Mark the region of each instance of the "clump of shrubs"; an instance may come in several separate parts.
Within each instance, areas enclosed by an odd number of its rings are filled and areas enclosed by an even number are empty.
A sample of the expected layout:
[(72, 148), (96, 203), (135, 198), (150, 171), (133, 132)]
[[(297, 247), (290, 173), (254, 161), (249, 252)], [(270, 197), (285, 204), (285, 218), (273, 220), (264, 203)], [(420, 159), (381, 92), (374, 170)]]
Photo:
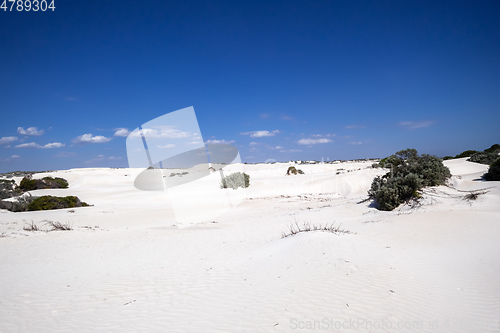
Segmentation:
[(220, 186), (222, 188), (229, 188), (236, 189), (239, 187), (245, 188), (249, 187), (250, 181), (250, 177), (247, 173), (236, 172), (222, 178)]
[(488, 152), (484, 151), (485, 152), (479, 152), (472, 155), (467, 161), (483, 164), (491, 165), (494, 162), (500, 157), (497, 153)]
[(38, 197), (31, 201), (31, 202), (27, 207), (27, 211), (48, 210), (79, 207), (83, 207), (90, 206), (86, 203), (81, 201), (78, 197), (74, 196), (58, 197), (47, 195), (45, 196)]
[(377, 202), (379, 210), (391, 211), (403, 203), (408, 202), (413, 199), (418, 199), (420, 195), (419, 191), (423, 188), (429, 186), (435, 186), (444, 184), (451, 174), (448, 168), (444, 166), (439, 158), (427, 154), (419, 155), (416, 149), (407, 149), (398, 152), (384, 159), (383, 166), (391, 169), (388, 173), (381, 177), (379, 176), (374, 179), (368, 192), (369, 197)]
[(500, 159), (497, 159), (489, 168), (488, 172), (487, 173), (483, 175), (484, 179), (488, 181), (500, 181)]
[(22, 191), (30, 191), (39, 189), (60, 188), (68, 188), (69, 184), (65, 179), (57, 177), (53, 178), (54, 177), (45, 177), (41, 179), (32, 179), (31, 174), (23, 178), (20, 183), (19, 188)]
[(0, 179), (0, 199), (3, 199), (12, 197), (21, 194), (20, 190), (16, 189), (16, 185), (14, 180)]

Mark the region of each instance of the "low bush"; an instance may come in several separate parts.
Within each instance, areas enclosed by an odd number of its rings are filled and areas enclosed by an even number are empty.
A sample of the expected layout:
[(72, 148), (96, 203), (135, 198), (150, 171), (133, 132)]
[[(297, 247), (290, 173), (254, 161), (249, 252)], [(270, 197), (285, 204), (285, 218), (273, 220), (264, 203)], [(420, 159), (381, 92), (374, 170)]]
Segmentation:
[(442, 185), (451, 175), (449, 169), (443, 165), (441, 160), (437, 157), (425, 154), (419, 156), (415, 149), (407, 149), (398, 152), (385, 159), (384, 167), (391, 168), (390, 172), (381, 177), (379, 176), (374, 179), (368, 192), (369, 197), (377, 202), (379, 210), (391, 211), (403, 203), (420, 197), (419, 191), (424, 187)]
[(455, 159), (459, 158), (470, 157), (475, 154), (479, 152), (480, 151), (472, 150), (467, 150), (455, 156)]
[(65, 179), (57, 177), (53, 178), (54, 177), (45, 177), (41, 179), (32, 179), (31, 174), (23, 178), (20, 183), (19, 188), (23, 192), (35, 190), (39, 189), (58, 188), (68, 188), (69, 184)]
[(484, 179), (490, 181), (500, 181), (500, 159), (497, 159), (489, 168), (488, 172), (487, 173), (483, 175)]
[(69, 184), (68, 183), (65, 179), (58, 177), (52, 178), (54, 177), (45, 177), (41, 179), (45, 182), (46, 188), (68, 188)]
[(479, 152), (475, 154), (472, 155), (467, 161), (483, 164), (491, 165), (494, 162), (500, 157), (497, 153), (492, 152), (488, 152), (484, 151), (486, 152)]
[(250, 182), (250, 177), (247, 173), (236, 172), (224, 177), (221, 181), (220, 187), (223, 188), (229, 188), (236, 189), (239, 187), (246, 188), (249, 186)]
[(25, 176), (21, 181), (19, 187), (19, 189), (23, 191), (27, 191), (36, 190), (37, 188), (37, 184), (36, 180), (32, 179), (30, 175), (29, 176)]
[(494, 144), (489, 148), (484, 150), (485, 152), (492, 153), (499, 153), (500, 151), (500, 144)]
[(294, 166), (290, 166), (287, 170), (287, 171), (286, 175), (290, 175), (292, 174), (297, 175), (298, 171), (297, 170)]
[(16, 184), (14, 180), (10, 180), (0, 179), (0, 199), (4, 199), (12, 197), (20, 194), (21, 192), (20, 190), (16, 190)]
[(61, 209), (66, 208), (82, 207), (89, 206), (86, 202), (81, 202), (79, 198), (75, 196), (58, 197), (47, 195), (45, 196), (37, 197), (28, 205), (27, 209), (28, 211), (45, 210)]

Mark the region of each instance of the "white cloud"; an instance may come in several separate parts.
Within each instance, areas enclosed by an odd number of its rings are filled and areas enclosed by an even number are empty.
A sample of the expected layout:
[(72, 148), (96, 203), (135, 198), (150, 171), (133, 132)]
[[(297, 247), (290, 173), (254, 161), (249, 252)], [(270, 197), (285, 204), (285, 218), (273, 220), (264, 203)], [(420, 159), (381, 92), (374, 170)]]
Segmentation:
[(158, 145), (157, 147), (161, 149), (165, 149), (174, 148), (175, 146), (175, 144), (168, 144), (164, 145)]
[[(176, 129), (171, 126), (163, 126), (165, 127), (151, 128), (146, 128), (141, 130), (133, 131), (131, 134), (132, 137), (141, 137), (141, 133), (147, 138), (167, 138), (171, 139), (186, 138), (193, 136), (193, 134)], [(194, 134), (195, 138), (200, 136), (198, 134)]]
[(240, 133), (242, 135), (251, 135), (249, 136), (253, 138), (262, 137), (267, 137), (274, 136), (280, 132), (279, 130), (275, 130), (271, 132), (269, 131), (264, 130), (262, 131), (255, 131)]
[(351, 145), (360, 145), (363, 143), (361, 141), (358, 141), (354, 142), (350, 142)]
[(38, 144), (34, 142), (29, 142), (31, 143), (27, 143), (16, 145), (15, 148), (40, 148), (42, 147)]
[(300, 139), (298, 142), (298, 144), (303, 145), (309, 145), (322, 144), (332, 142), (332, 140), (331, 139), (323, 138), (318, 139), (304, 138), (305, 139)]
[(126, 128), (116, 128), (115, 131), (114, 136), (123, 137), (127, 137), (130, 133), (130, 131)]
[(29, 142), (31, 143), (27, 143), (16, 145), (15, 148), (27, 148), (46, 149), (61, 148), (65, 146), (65, 144), (57, 142), (51, 143), (49, 143), (45, 145), (38, 145), (40, 144), (33, 142)]
[(435, 123), (432, 121), (422, 121), (418, 122), (410, 121), (403, 121), (398, 123), (399, 126), (406, 127), (411, 129), (415, 129), (429, 127), (433, 125)]
[(75, 143), (104, 143), (108, 142), (113, 138), (109, 138), (102, 136), (95, 136), (90, 133), (86, 134), (79, 136), (72, 141)]
[(20, 156), (18, 155), (13, 155), (9, 158), (14, 159), (20, 158)]
[(43, 146), (42, 148), (48, 149), (55, 148), (61, 148), (65, 146), (66, 145), (58, 142), (54, 142), (56, 143), (49, 143)]
[(234, 140), (223, 140), (225, 139), (219, 140), (216, 139), (212, 140), (208, 140), (207, 139), (206, 144), (231, 144), (235, 142)]
[(17, 132), (22, 135), (26, 135), (39, 136), (43, 134), (45, 130), (41, 129), (39, 131), (37, 127), (30, 127), (26, 129), (25, 129), (22, 127), (18, 127)]
[(290, 116), (288, 116), (284, 114), (282, 116), (281, 114), (281, 119), (289, 121), (291, 121), (295, 120), (295, 118)]
[(0, 143), (1, 145), (8, 144), (12, 143), (13, 142), (18, 140), (18, 138), (14, 136), (10, 136), (8, 137), (4, 137), (0, 138)]

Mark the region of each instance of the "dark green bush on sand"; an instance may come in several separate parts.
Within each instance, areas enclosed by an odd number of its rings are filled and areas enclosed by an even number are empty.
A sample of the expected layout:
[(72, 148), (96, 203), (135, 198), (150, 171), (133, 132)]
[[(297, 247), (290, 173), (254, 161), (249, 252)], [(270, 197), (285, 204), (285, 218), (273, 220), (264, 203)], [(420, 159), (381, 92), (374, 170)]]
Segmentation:
[(398, 152), (384, 159), (384, 166), (391, 169), (387, 174), (375, 178), (368, 193), (369, 197), (376, 201), (380, 210), (391, 211), (403, 203), (420, 196), (419, 191), (423, 188), (429, 186), (435, 186), (444, 184), (451, 174), (448, 168), (444, 166), (439, 158), (427, 154), (419, 155), (416, 149), (407, 149)]
[(48, 188), (68, 188), (69, 184), (68, 183), (65, 179), (58, 177), (52, 178), (54, 177), (44, 177), (42, 179)]
[(46, 210), (61, 209), (65, 208), (84, 207), (89, 206), (86, 202), (81, 202), (79, 198), (75, 196), (58, 197), (47, 195), (48, 196), (43, 196), (35, 198), (28, 206), (27, 211)]
[(37, 185), (36, 180), (31, 179), (31, 176), (25, 176), (21, 181), (19, 187), (22, 191), (28, 191), (35, 190), (37, 189)]
[(469, 157), (475, 154), (476, 153), (478, 153), (478, 151), (474, 150), (469, 150), (462, 152), (462, 153), (455, 156), (455, 159), (460, 158)]
[(19, 189), (23, 191), (30, 191), (39, 189), (58, 188), (68, 188), (69, 184), (65, 179), (57, 177), (56, 178), (50, 177), (45, 177), (41, 179), (32, 179), (31, 175), (25, 177), (20, 181)]
[(237, 189), (238, 187), (247, 188), (249, 185), (250, 181), (250, 177), (247, 173), (236, 172), (224, 177), (221, 181), (221, 188), (228, 188)]
[(489, 181), (500, 181), (500, 159), (497, 159), (490, 167), (487, 173), (483, 175), (484, 179), (485, 179)]
[(500, 156), (496, 153), (482, 152), (478, 152), (470, 157), (467, 161), (484, 164), (490, 165), (497, 160)]

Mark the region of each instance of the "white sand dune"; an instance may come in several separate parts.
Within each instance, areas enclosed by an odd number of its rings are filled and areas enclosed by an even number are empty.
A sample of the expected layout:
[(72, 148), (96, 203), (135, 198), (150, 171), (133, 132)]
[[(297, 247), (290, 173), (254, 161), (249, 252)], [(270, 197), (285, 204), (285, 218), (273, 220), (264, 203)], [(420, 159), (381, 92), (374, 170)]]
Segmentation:
[[(372, 179), (385, 171), (371, 168), (371, 162), (354, 162), (334, 164), (299, 165), (306, 175), (285, 176), (288, 164), (244, 165), (245, 170), (251, 177), (249, 189), (233, 191), (247, 196), (242, 202), (225, 213), (179, 228), (171, 207), (189, 199), (195, 188), (187, 186), (176, 192), (178, 203), (169, 202), (164, 193), (139, 191), (132, 186), (139, 169), (75, 169), (49, 173), (68, 180), (71, 188), (33, 191), (33, 195), (76, 195), (94, 207), (18, 213), (0, 211), (0, 332), (313, 332), (498, 332), (500, 328), (500, 236), (500, 182), (485, 182), (479, 179), (488, 167), (459, 159), (445, 162), (453, 174), (449, 186), (426, 189), (421, 208), (402, 207), (392, 212), (378, 212), (365, 198)], [(316, 231), (280, 238), (294, 222), (317, 225), (334, 224), (352, 233), (338, 234)], [(32, 222), (43, 227), (44, 219), (73, 225), (72, 231), (30, 232), (22, 228)], [(474, 201), (464, 200), (465, 190), (488, 189)], [(205, 208), (191, 207), (194, 218), (210, 208), (217, 213), (218, 205), (211, 204)], [(208, 179), (198, 182), (200, 188), (211, 184)], [(227, 173), (240, 166), (227, 166)]]

